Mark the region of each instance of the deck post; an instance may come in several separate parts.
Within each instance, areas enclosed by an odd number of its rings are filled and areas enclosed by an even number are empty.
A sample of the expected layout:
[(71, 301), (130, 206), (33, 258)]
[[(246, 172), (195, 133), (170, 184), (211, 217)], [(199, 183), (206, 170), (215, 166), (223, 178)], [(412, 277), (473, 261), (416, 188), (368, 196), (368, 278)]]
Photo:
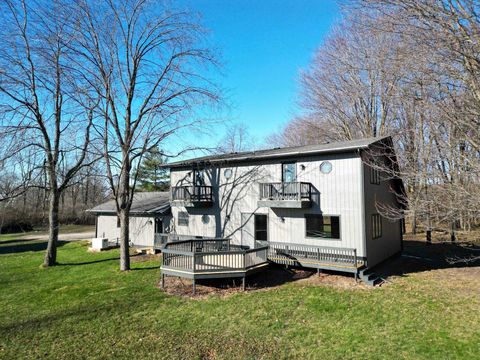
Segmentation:
[(192, 288), (193, 295), (196, 295), (196, 284), (195, 279), (193, 279), (193, 283)]
[(165, 287), (165, 274), (162, 273), (161, 276), (161, 288), (164, 289)]
[[(285, 252), (288, 256), (289, 254), (289, 248), (287, 244), (285, 247)], [(285, 262), (285, 266), (288, 271), (288, 257)]]
[(242, 291), (245, 291), (246, 287), (246, 276), (243, 276), (242, 281)]
[(355, 248), (354, 250), (354, 259), (355, 273), (354, 272), (355, 279), (356, 284), (358, 281), (358, 267), (357, 256), (357, 252)]

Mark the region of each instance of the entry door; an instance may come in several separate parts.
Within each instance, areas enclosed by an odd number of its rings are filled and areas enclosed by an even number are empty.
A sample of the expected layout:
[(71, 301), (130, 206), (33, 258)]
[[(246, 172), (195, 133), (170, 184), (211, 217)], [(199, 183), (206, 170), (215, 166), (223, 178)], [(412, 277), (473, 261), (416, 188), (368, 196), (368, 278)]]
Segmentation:
[(155, 221), (155, 234), (159, 233), (163, 233), (163, 223), (162, 219), (156, 218)]
[(254, 234), (255, 242), (255, 247), (260, 247), (265, 246), (267, 245), (268, 237), (268, 216), (265, 214), (255, 214), (254, 217), (254, 226), (255, 230)]

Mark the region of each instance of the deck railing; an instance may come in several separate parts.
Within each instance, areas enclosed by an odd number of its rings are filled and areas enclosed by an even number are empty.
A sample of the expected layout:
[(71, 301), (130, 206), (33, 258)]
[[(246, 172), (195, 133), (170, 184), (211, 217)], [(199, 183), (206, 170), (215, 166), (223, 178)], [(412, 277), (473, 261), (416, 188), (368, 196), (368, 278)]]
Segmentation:
[(230, 239), (204, 239), (200, 240), (195, 240), (181, 241), (173, 243), (167, 243), (162, 252), (162, 269), (176, 270), (194, 273), (237, 271), (246, 271), (256, 266), (267, 262), (267, 247), (243, 250), (239, 247), (230, 245)]
[(202, 236), (180, 235), (182, 234), (168, 233), (155, 233), (154, 236), (154, 248), (160, 249), (161, 248), (166, 244), (170, 242), (177, 242), (181, 241), (190, 240), (193, 238), (197, 239), (201, 239), (206, 238)]
[(312, 265), (308, 267), (332, 267), (356, 270), (362, 264), (357, 255), (357, 251), (353, 248), (345, 248), (295, 244), (291, 243), (269, 242), (268, 259), (274, 262), (285, 265), (299, 265), (301, 264)]
[(184, 201), (199, 202), (213, 202), (212, 186), (176, 186), (171, 188), (171, 198), (173, 201), (178, 200)]
[(312, 184), (305, 182), (276, 182), (272, 183), (260, 183), (260, 200), (284, 200), (311, 201), (312, 189), (311, 191)]

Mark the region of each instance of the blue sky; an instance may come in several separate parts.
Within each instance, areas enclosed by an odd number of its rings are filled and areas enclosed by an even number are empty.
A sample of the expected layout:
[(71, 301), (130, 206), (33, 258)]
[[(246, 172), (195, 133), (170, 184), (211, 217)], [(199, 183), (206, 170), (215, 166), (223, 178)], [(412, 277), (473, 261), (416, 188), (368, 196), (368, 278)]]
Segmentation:
[[(223, 76), (219, 78), (220, 84), (228, 90), (228, 101), (232, 106), (226, 116), (234, 122), (246, 124), (252, 134), (260, 144), (264, 138), (281, 127), (297, 112), (296, 105), (298, 90), (298, 76), (300, 69), (307, 66), (315, 51), (340, 15), (336, 2), (332, 0), (257, 0), (181, 0), (180, 5), (201, 13), (203, 20), (203, 25), (211, 31), (209, 40), (220, 49), (221, 59), (224, 63)], [(208, 142), (218, 142), (222, 134), (220, 129)]]

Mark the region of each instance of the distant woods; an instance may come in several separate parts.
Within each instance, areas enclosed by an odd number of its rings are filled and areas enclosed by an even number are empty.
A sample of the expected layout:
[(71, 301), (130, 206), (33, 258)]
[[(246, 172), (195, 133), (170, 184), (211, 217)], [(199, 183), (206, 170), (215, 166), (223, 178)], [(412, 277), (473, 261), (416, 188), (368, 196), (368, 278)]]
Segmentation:
[[(324, 43), (317, 51), (310, 64), (300, 75), (301, 90), (299, 95), (300, 115), (287, 124), (283, 130), (271, 136), (270, 142), (276, 145), (290, 146), (377, 136), (392, 135), (400, 169), (393, 173), (384, 168), (383, 177), (400, 176), (406, 185), (408, 206), (407, 217), (414, 232), (419, 229), (442, 229), (453, 234), (456, 229), (469, 230), (480, 223), (480, 4), (476, 1), (355, 0), (344, 7), (344, 20), (335, 27)], [(389, 214), (387, 210), (385, 216), (401, 217), (401, 214)]]
[[(35, 228), (40, 228), (48, 227), (49, 223), (49, 215), (48, 190), (44, 187), (45, 177), (40, 175), (39, 178), (32, 182), (13, 198), (0, 202), (0, 233), (14, 233), (18, 232), (29, 231)], [(61, 194), (59, 202), (59, 222), (63, 224), (93, 224), (95, 220), (93, 216), (84, 211), (91, 208), (106, 200), (107, 194), (107, 190), (104, 178), (98, 174), (99, 167), (85, 169), (85, 170), (76, 175), (71, 185)]]

